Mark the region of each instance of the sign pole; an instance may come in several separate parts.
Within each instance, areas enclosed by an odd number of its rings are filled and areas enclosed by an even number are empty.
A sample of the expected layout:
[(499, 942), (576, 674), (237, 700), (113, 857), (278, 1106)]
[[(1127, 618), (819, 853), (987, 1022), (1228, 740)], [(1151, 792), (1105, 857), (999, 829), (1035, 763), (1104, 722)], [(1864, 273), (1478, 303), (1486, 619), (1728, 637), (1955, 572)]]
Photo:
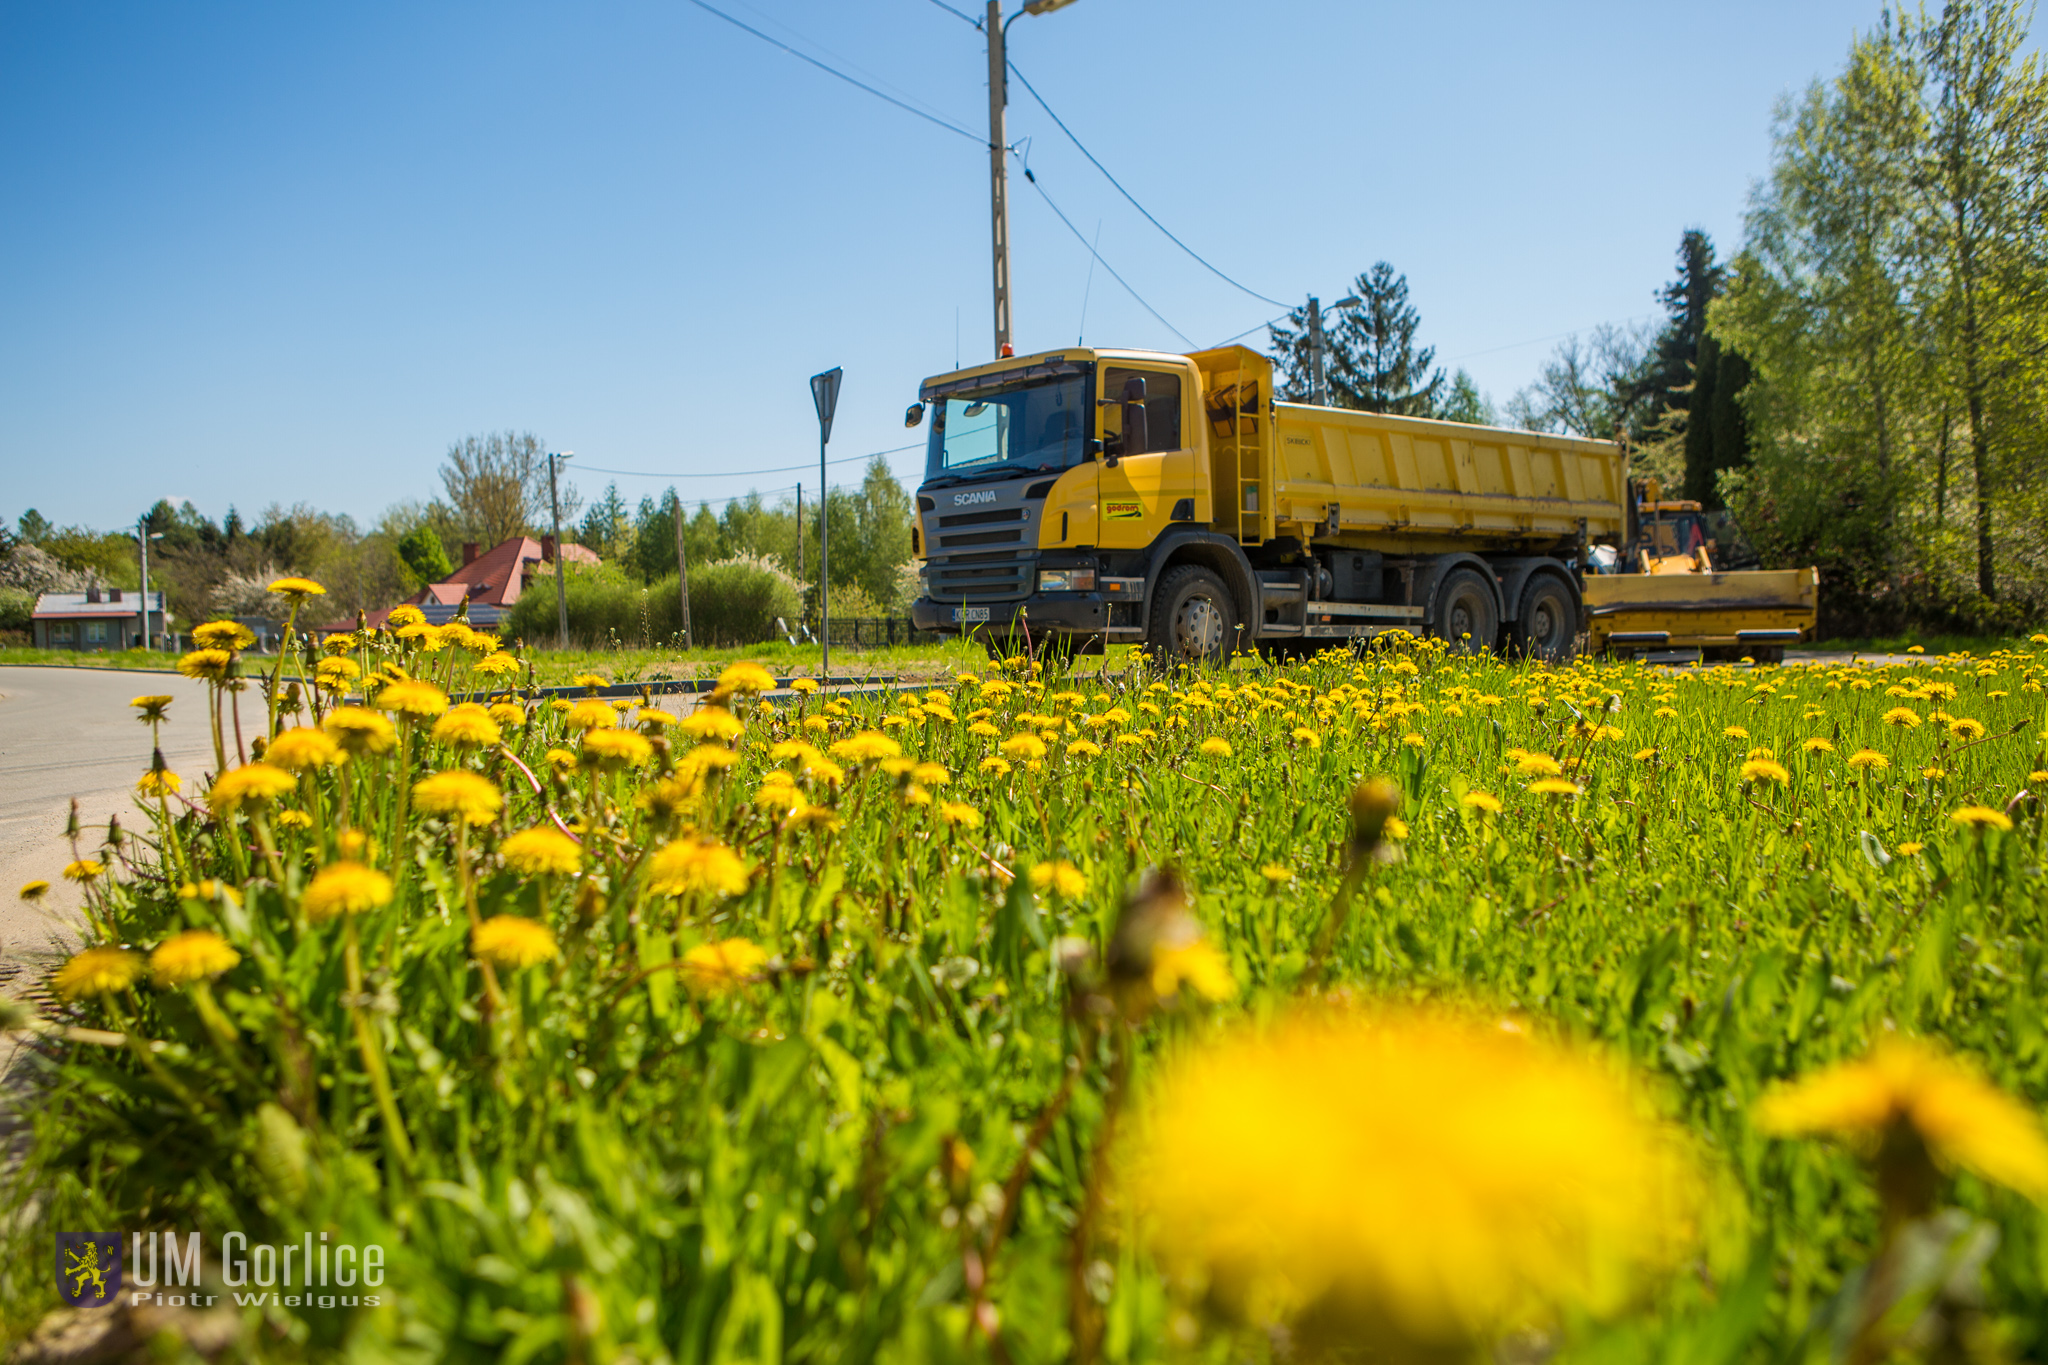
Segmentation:
[(821, 657), (821, 686), (829, 687), (829, 486), (826, 481), (826, 454), (834, 411), (843, 374), (841, 366), (814, 376), (810, 380), (820, 428), (820, 492), (817, 515), (821, 537), (820, 573)]

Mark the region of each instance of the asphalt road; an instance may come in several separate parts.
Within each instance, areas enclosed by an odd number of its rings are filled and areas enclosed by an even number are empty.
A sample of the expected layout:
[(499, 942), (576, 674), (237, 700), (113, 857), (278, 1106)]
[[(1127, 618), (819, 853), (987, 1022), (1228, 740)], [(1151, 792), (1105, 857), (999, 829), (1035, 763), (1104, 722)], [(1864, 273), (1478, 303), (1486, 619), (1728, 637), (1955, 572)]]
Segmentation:
[[(150, 733), (127, 703), (141, 693), (175, 695), (162, 733), (166, 762), (185, 779), (188, 794), (205, 789), (203, 775), (214, 767), (204, 685), (170, 673), (117, 672), (110, 670), (0, 666), (0, 958), (41, 952), (69, 939), (79, 902), (79, 889), (60, 878), (72, 855), (64, 830), (71, 800), (77, 798), (84, 826), (79, 845), (89, 854), (102, 842), (109, 818), (118, 814), (125, 829), (147, 829), (147, 816), (134, 802), (132, 784), (150, 765)], [(19, 900), (18, 887), (31, 879), (49, 879), (53, 890), (38, 908)]]

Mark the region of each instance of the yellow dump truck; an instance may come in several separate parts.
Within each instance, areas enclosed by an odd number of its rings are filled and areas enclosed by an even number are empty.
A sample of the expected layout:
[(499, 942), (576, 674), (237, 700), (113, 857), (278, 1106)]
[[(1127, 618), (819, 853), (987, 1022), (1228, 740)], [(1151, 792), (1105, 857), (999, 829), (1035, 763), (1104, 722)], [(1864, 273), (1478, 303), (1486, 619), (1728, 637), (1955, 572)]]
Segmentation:
[(925, 380), (906, 424), (930, 420), (928, 459), (912, 540), (922, 587), (912, 613), (918, 627), (974, 634), (999, 650), (1043, 644), (1098, 650), (1106, 642), (1143, 643), (1163, 657), (1219, 659), (1240, 648), (1285, 655), (1399, 627), (1473, 650), (1496, 646), (1553, 660), (1571, 656), (1585, 630), (1585, 570), (1596, 544), (1617, 552), (1633, 539), (1624, 452), (1612, 443), (1275, 401), (1271, 361), (1235, 345), (1189, 354), (1078, 348), (992, 362)]

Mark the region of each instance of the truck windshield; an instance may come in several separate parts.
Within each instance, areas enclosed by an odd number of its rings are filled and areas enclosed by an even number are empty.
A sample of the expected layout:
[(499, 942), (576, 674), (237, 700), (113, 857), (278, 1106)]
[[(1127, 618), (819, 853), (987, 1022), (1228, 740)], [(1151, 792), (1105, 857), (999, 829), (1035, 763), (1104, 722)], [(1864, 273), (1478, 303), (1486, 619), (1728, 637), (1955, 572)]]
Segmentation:
[(1082, 461), (1089, 435), (1088, 376), (1085, 372), (950, 394), (934, 402), (934, 419), (929, 439), (927, 478), (973, 474), (1016, 475), (1065, 469)]

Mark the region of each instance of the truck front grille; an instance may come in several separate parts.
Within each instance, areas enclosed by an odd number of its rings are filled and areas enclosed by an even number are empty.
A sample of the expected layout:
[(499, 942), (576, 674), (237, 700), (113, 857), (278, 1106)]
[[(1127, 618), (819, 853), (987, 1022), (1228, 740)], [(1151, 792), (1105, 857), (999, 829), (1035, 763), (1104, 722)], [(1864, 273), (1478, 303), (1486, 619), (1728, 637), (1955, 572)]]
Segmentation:
[[(920, 495), (921, 510), (928, 499), (934, 506), (921, 514), (921, 541), (928, 549), (929, 596), (940, 604), (978, 604), (1015, 600), (1028, 596), (1035, 586), (1036, 548), (1044, 493), (1042, 487), (1017, 478), (974, 487), (958, 486)], [(956, 502), (955, 497), (972, 497), (974, 501)]]

